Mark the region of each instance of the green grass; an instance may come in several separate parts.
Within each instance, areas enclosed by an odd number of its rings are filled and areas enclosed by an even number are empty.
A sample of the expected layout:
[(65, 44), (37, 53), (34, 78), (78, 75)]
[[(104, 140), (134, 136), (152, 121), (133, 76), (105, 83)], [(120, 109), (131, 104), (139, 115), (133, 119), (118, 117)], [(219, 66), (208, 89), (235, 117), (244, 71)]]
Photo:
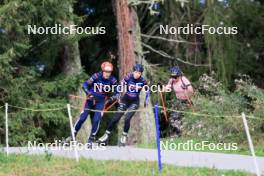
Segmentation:
[[(251, 155), (249, 148), (248, 143), (243, 143), (245, 144), (238, 144), (238, 149), (236, 150), (210, 150), (207, 148), (206, 148), (203, 150), (184, 150), (186, 151), (193, 151), (210, 152), (218, 153), (233, 154), (250, 155)], [(200, 139), (184, 138), (180, 137), (182, 138), (174, 138), (173, 141), (171, 141), (171, 139), (166, 138), (160, 140), (164, 142), (168, 141), (175, 143), (183, 143), (189, 141), (187, 140), (192, 140), (193, 142), (193, 144), (198, 143), (199, 143), (203, 140)], [(262, 143), (256, 143), (258, 144), (254, 144), (255, 154), (258, 156), (264, 156), (264, 144)], [(136, 146), (140, 148), (156, 148), (156, 142), (153, 142), (149, 144), (137, 144)], [(211, 142), (214, 143), (218, 143), (216, 142)], [(182, 151), (184, 151), (183, 150), (179, 150)]]
[[(81, 159), (79, 163), (74, 160), (60, 157), (56, 157), (44, 155), (18, 155), (12, 154), (7, 157), (4, 153), (0, 153), (0, 176), (7, 176), (5, 175), (14, 176), (55, 176), (53, 175), (60, 176), (110, 176), (121, 176), (126, 175), (141, 176), (158, 175), (157, 170), (157, 164), (154, 162), (140, 161), (142, 162), (130, 161), (97, 161), (93, 160)], [(220, 171), (215, 169), (199, 168), (177, 167), (169, 165), (163, 165), (163, 171), (161, 175), (168, 176), (173, 176), (177, 175), (184, 176), (245, 176), (251, 176), (252, 174), (245, 173), (233, 171)]]

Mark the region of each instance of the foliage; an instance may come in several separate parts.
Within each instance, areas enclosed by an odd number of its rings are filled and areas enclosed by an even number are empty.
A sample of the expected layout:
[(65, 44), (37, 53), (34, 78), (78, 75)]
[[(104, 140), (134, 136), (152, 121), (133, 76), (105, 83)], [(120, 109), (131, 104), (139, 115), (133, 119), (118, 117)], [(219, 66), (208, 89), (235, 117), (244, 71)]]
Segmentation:
[[(48, 26), (53, 26), (60, 23), (64, 24), (65, 21), (72, 20), (77, 23), (81, 20), (68, 9), (74, 1), (68, 0), (63, 2), (55, 0), (35, 1), (29, 1), (14, 0), (10, 1), (4, 1), (0, 8), (0, 22), (1, 26), (0, 41), (0, 75), (1, 79), (0, 84), (0, 104), (3, 105), (7, 102), (11, 105), (33, 109), (51, 109), (66, 106), (68, 94), (77, 90), (79, 86), (88, 76), (81, 72), (71, 76), (67, 76), (62, 73), (61, 60), (59, 53), (63, 47), (71, 39), (62, 35), (53, 35), (49, 34), (41, 35), (29, 35), (27, 32), (27, 25)], [(49, 141), (66, 135), (65, 129), (68, 125), (66, 110), (42, 112), (30, 111), (21, 110), (13, 107), (9, 107), (10, 141), (10, 145), (25, 145), (25, 141), (31, 140), (44, 141)], [(4, 134), (2, 130), (0, 133), (0, 142), (4, 144)], [(4, 128), (4, 121), (0, 121), (0, 129)], [(3, 111), (0, 112), (2, 117), (4, 116)]]
[[(188, 136), (198, 136), (202, 138), (209, 139), (215, 141), (235, 141), (241, 143), (246, 142), (244, 127), (242, 121), (241, 117), (241, 113), (244, 112), (249, 118), (249, 125), (253, 136), (257, 136), (263, 132), (264, 122), (263, 109), (264, 95), (264, 91), (256, 87), (248, 76), (244, 76), (236, 80), (236, 89), (232, 92), (219, 87), (209, 86), (213, 81), (213, 85), (222, 85), (213, 78), (207, 75), (203, 75), (201, 79), (204, 80), (205, 76), (208, 82), (199, 82), (201, 83), (200, 87), (207, 88), (198, 92), (193, 98), (196, 112), (197, 113), (202, 115), (198, 115), (186, 114), (184, 119), (185, 133)], [(251, 116), (255, 117), (255, 119), (250, 119)], [(205, 92), (210, 93), (205, 95)]]
[[(164, 57), (156, 52), (152, 52), (146, 55), (147, 60), (153, 63), (162, 65), (168, 67), (179, 65), (188, 76), (196, 81), (202, 74), (207, 73), (211, 74), (214, 70), (217, 77), (225, 87), (230, 88), (234, 79), (238, 73), (250, 75), (256, 85), (263, 87), (263, 71), (262, 67), (263, 63), (263, 54), (262, 49), (264, 45), (263, 38), (264, 33), (262, 29), (264, 24), (263, 13), (263, 1), (236, 0), (228, 1), (201, 1), (195, 0), (183, 5), (178, 1), (164, 1), (164, 3), (159, 3), (158, 15), (152, 15), (148, 13), (149, 5), (141, 5), (138, 11), (141, 17), (142, 33), (152, 36), (156, 36), (153, 38), (143, 37), (143, 42), (151, 46), (158, 51), (163, 51), (169, 54), (170, 58)], [(164, 34), (160, 34), (159, 25), (167, 25), (173, 27), (184, 27), (188, 24), (194, 24), (195, 26), (208, 25), (216, 27), (222, 26), (229, 27), (238, 27), (238, 35), (213, 35), (206, 33), (204, 35)], [(178, 59), (195, 64), (209, 64), (209, 66), (195, 66), (182, 63)], [(169, 41), (170, 39), (189, 42), (183, 42)], [(163, 37), (163, 40), (157, 39), (156, 37)], [(145, 48), (147, 51), (149, 48)]]

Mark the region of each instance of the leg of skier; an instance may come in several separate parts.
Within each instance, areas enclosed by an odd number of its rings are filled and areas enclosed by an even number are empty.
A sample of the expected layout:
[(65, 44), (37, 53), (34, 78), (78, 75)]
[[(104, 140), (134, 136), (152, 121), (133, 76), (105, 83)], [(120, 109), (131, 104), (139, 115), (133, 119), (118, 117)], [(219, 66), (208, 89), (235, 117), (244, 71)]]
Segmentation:
[(136, 103), (132, 103), (129, 107), (128, 109), (129, 113), (128, 111), (125, 116), (125, 120), (123, 132), (120, 139), (120, 143), (118, 143), (122, 146), (125, 146), (127, 142), (127, 140), (128, 132), (130, 128), (130, 122), (135, 113), (139, 106), (139, 104), (137, 101)]

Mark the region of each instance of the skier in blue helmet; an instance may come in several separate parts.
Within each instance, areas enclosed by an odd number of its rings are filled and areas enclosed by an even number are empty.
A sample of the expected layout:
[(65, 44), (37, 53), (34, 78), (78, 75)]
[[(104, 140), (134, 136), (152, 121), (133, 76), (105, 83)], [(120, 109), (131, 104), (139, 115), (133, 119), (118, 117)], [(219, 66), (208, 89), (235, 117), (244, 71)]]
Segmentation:
[(182, 76), (182, 72), (180, 68), (178, 67), (174, 67), (170, 68), (171, 77), (177, 77)]
[[(130, 127), (130, 122), (135, 112), (139, 107), (139, 96), (142, 89), (147, 83), (147, 81), (143, 78), (142, 74), (144, 70), (143, 65), (139, 64), (135, 64), (133, 67), (133, 72), (130, 73), (125, 76), (121, 83), (121, 84), (126, 86), (127, 88), (126, 92), (125, 93), (122, 97), (118, 107), (118, 112), (115, 113), (113, 118), (109, 124), (108, 125), (106, 130), (104, 134), (100, 139), (99, 137), (98, 143), (107, 143), (110, 135), (112, 131), (116, 126), (119, 121), (124, 114), (125, 114), (125, 121), (123, 131), (119, 143), (121, 146), (125, 146), (125, 145), (127, 141), (128, 132)], [(128, 110), (128, 112), (125, 111)]]
[[(176, 98), (177, 99), (172, 102), (172, 109), (174, 109), (180, 111), (185, 111), (188, 107), (192, 107), (192, 102), (190, 98), (193, 95), (194, 91), (190, 81), (184, 76), (182, 70), (177, 66), (170, 68), (170, 74), (171, 76), (166, 86), (165, 85), (165, 89), (172, 89), (175, 93)], [(170, 130), (174, 131), (176, 136), (180, 136), (182, 131), (182, 119), (185, 115), (181, 112), (172, 112), (169, 119), (170, 126), (172, 127)]]

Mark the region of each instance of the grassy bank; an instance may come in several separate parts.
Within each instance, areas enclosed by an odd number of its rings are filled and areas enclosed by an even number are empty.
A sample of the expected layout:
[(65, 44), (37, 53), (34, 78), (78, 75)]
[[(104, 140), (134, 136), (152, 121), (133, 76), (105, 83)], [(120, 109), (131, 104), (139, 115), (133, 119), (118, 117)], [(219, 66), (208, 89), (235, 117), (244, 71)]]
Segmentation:
[[(18, 155), (12, 154), (8, 157), (4, 154), (0, 152), (0, 176), (12, 175), (17, 176), (37, 176), (41, 175), (46, 176), (51, 176), (55, 175), (60, 176), (76, 176), (74, 175), (82, 176), (86, 175), (96, 176), (113, 175), (111, 176), (132, 175), (148, 176), (151, 175), (158, 175), (157, 170), (157, 164), (154, 162), (148, 162), (140, 161), (142, 162), (128, 161), (97, 161), (93, 160), (81, 159), (79, 163), (72, 159), (68, 159), (60, 157), (47, 156), (43, 155)], [(211, 175), (220, 176), (224, 175), (227, 176), (249, 176), (253, 174), (251, 174), (233, 171), (220, 171), (213, 169), (201, 168), (177, 167), (168, 165), (164, 165), (162, 175), (171, 176), (177, 175), (186, 176), (192, 175), (193, 176), (213, 176)]]

